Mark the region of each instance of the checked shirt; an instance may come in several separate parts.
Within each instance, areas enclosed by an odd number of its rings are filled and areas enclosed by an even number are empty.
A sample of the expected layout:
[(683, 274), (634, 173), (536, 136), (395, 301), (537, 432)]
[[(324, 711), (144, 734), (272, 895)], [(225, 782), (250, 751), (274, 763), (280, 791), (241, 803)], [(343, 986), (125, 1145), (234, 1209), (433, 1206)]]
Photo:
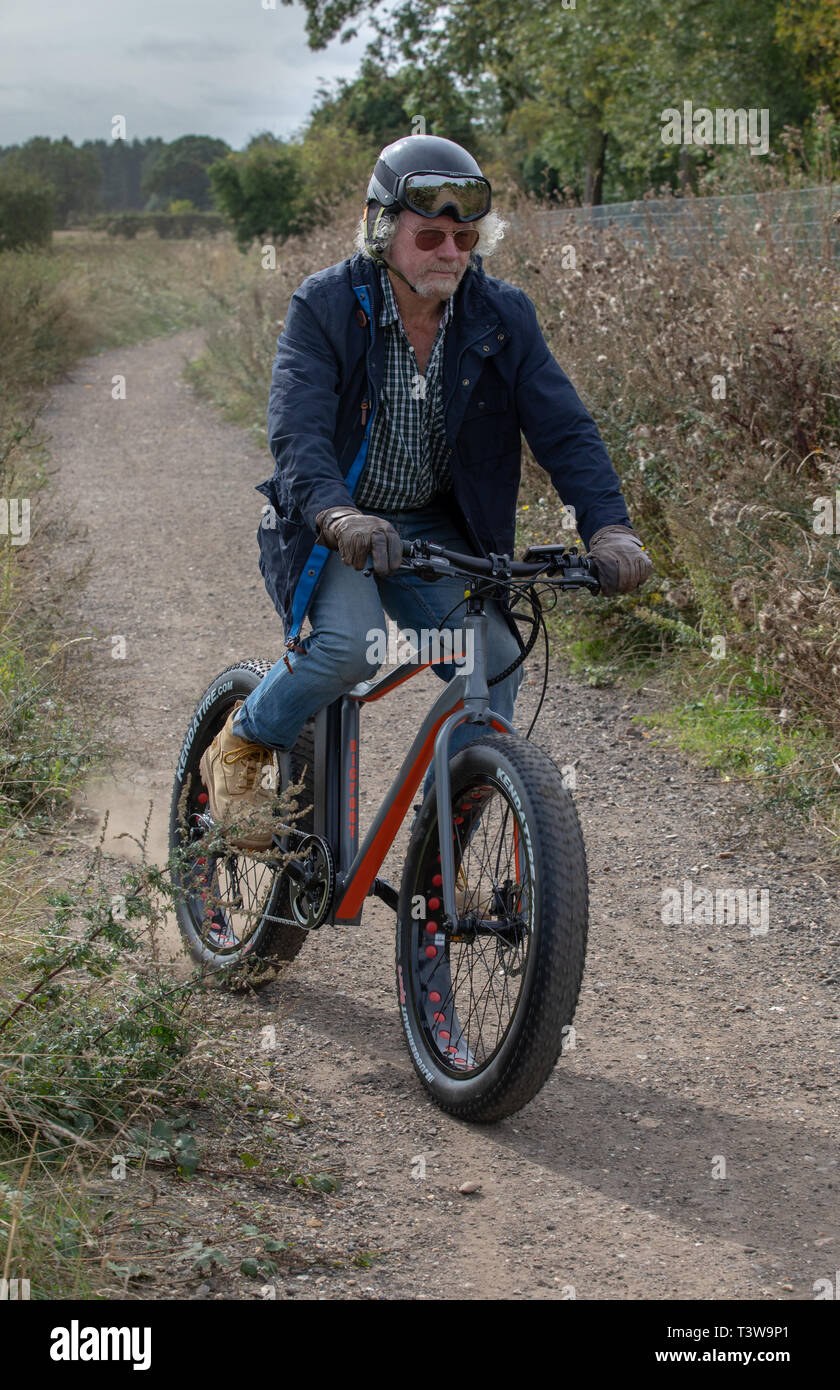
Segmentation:
[(444, 336), (453, 313), (453, 299), (448, 297), (424, 376), (419, 373), (415, 354), (404, 328), (386, 268), (380, 267), (383, 303), (378, 322), (385, 334), (385, 361), (381, 395), (371, 428), (366, 465), (354, 497), (355, 505), (373, 510), (393, 510), (421, 508), (439, 493), (450, 491), (453, 482), (445, 459), (447, 448), (443, 421), (442, 376)]

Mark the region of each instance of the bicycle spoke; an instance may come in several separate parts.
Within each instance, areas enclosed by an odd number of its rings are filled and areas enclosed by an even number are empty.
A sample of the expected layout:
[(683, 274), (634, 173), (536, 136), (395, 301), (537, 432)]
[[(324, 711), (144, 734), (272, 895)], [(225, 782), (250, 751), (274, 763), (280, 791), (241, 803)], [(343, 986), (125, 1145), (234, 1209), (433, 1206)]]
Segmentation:
[(533, 889), (527, 874), (516, 812), (503, 788), (485, 779), (458, 793), (452, 809), (452, 821), (460, 928), (448, 934), (441, 930), (435, 914), (442, 909), (434, 835), (427, 851), (427, 901), (433, 904), (430, 918), (419, 926), (417, 945), (427, 1037), (443, 1065), (461, 1075), (484, 1068), (501, 1046), (517, 1008), (530, 941), (524, 906), (530, 907)]

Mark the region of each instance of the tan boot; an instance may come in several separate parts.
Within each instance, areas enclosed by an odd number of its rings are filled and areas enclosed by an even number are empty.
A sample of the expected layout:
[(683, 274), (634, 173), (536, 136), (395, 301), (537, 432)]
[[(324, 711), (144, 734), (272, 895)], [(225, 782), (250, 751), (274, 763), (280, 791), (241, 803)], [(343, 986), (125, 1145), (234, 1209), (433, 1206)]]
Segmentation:
[(271, 848), (273, 831), (270, 827), (271, 811), (279, 793), (276, 756), (273, 750), (239, 737), (232, 732), (233, 717), (245, 701), (240, 700), (236, 703), (223, 728), (203, 754), (199, 764), (201, 778), (208, 792), (209, 811), (214, 822), (223, 827), (230, 825), (235, 834), (230, 837), (230, 843), (237, 848), (263, 851)]
[(468, 912), (472, 912), (480, 919), (494, 918), (498, 915), (493, 889), (488, 889), (478, 892), (469, 888), (465, 883), (462, 871), (458, 872), (455, 883), (454, 894), (456, 911), (459, 916), (463, 916)]

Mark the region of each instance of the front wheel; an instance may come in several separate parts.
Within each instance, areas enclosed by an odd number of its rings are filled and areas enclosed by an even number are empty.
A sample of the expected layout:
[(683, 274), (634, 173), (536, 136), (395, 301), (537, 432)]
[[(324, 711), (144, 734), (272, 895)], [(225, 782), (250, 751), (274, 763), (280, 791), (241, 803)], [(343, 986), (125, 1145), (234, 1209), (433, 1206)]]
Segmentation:
[(405, 862), (398, 907), (396, 965), (401, 1017), (414, 1066), (435, 1101), (446, 1111), (473, 1122), (497, 1121), (521, 1108), (539, 1091), (555, 1066), (572, 1023), (583, 973), (588, 923), (588, 889), (585, 850), (576, 811), (558, 768), (545, 753), (517, 736), (488, 734), (468, 745), (450, 762), (451, 802), (446, 808), (446, 829), (454, 838), (458, 923), (454, 930), (444, 931), (437, 799), (434, 787), (425, 800), (414, 827)]

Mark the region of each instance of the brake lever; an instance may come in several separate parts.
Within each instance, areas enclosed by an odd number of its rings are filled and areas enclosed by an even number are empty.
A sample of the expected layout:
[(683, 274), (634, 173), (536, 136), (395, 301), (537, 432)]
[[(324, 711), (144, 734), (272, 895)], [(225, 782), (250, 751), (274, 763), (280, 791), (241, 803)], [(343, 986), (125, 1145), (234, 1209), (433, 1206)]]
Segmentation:
[(587, 556), (580, 559), (586, 559), (586, 566), (581, 579), (580, 587), (584, 587), (595, 596), (601, 594), (601, 585), (596, 562)]
[(558, 562), (554, 568), (554, 573), (559, 573), (570, 588), (584, 588), (596, 595), (600, 593), (600, 580), (595, 561), (588, 556), (579, 553), (575, 550), (569, 550)]
[[(436, 568), (429, 565), (430, 555), (420, 556), (403, 556), (399, 569), (393, 573), (406, 572), (417, 574), (430, 582), (435, 582), (451, 571), (451, 562), (441, 557), (434, 557), (436, 561)], [(373, 566), (370, 562), (362, 572), (366, 578), (374, 574)]]

